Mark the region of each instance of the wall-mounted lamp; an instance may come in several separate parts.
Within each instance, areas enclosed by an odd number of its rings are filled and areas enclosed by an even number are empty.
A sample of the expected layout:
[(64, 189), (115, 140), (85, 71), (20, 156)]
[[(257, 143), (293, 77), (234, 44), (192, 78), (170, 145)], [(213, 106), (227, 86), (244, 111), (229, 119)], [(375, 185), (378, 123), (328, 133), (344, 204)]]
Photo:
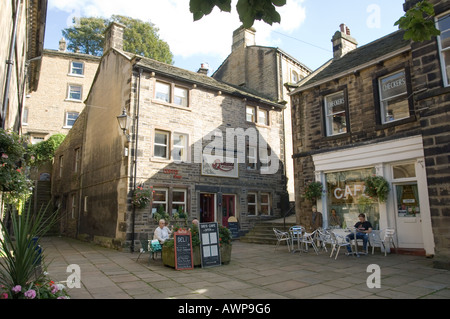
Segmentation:
[(117, 117), (118, 123), (124, 134), (127, 138), (127, 141), (130, 142), (130, 135), (126, 132), (128, 132), (131, 121), (131, 119), (128, 115), (126, 110), (124, 107), (122, 114), (118, 116)]

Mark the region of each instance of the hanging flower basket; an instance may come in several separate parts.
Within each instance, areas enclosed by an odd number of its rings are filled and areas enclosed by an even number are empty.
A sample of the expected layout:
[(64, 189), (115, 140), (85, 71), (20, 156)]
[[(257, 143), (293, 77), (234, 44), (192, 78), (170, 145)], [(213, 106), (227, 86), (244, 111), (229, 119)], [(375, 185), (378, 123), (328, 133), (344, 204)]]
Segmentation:
[(390, 186), (387, 180), (384, 178), (380, 176), (371, 176), (365, 179), (365, 187), (366, 185), (365, 191), (366, 195), (376, 198), (381, 202), (386, 202), (387, 199), (390, 191)]
[(317, 199), (322, 197), (323, 189), (323, 184), (320, 182), (311, 182), (306, 185), (305, 190), (304, 198), (305, 198), (310, 201), (316, 201)]
[(142, 209), (146, 208), (149, 204), (151, 200), (151, 191), (142, 187), (137, 187), (132, 197), (132, 204), (136, 207), (140, 209)]

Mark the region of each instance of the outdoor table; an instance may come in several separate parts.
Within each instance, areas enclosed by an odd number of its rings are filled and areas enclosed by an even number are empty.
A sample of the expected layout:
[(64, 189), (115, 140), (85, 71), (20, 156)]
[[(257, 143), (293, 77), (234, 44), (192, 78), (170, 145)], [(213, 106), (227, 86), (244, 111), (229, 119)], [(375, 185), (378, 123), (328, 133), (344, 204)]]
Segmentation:
[(354, 237), (354, 244), (355, 248), (353, 249), (351, 242), (349, 242), (351, 246), (353, 256), (354, 255), (359, 256), (358, 249), (357, 245), (358, 246), (356, 238), (357, 230), (356, 228), (349, 228), (345, 229), (332, 229), (329, 231), (333, 231), (336, 235), (342, 236), (340, 237), (346, 238), (349, 233), (353, 233)]
[[(300, 228), (294, 228), (289, 231), (291, 239), (292, 247), (292, 253), (294, 253), (298, 251), (301, 251), (301, 246), (302, 228), (298, 227)], [(294, 249), (294, 241), (297, 240), (297, 248), (299, 249)]]

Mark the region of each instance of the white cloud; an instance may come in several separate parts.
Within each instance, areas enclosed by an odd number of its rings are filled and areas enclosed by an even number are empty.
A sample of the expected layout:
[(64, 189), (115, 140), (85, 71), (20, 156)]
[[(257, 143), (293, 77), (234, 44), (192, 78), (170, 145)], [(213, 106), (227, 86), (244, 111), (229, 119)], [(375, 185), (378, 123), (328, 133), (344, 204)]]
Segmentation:
[[(168, 43), (172, 52), (176, 55), (187, 57), (197, 54), (213, 54), (225, 58), (231, 51), (232, 32), (240, 26), (237, 12), (234, 8), (231, 14), (222, 12), (216, 8), (210, 15), (203, 17), (200, 21), (194, 22), (190, 12), (188, 0), (130, 0), (126, 1), (120, 0), (49, 0), (49, 9), (57, 9), (69, 13), (70, 17), (67, 20), (69, 24), (74, 16), (96, 16), (109, 17), (114, 14), (124, 15), (154, 23), (159, 29), (160, 37)], [(307, 16), (303, 4), (304, 0), (288, 0), (286, 5), (277, 9), (280, 13), (282, 18), (281, 24), (274, 24), (272, 27), (262, 22), (257, 21), (254, 26), (257, 30), (256, 36), (257, 44), (275, 46), (279, 40), (271, 31), (290, 33), (299, 28)], [(237, 1), (233, 0), (233, 9)]]

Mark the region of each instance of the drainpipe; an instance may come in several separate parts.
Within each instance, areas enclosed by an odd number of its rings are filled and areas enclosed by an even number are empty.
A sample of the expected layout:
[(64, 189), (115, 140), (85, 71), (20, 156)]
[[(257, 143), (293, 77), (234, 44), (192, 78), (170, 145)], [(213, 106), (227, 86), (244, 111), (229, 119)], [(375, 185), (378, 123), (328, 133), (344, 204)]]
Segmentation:
[(14, 8), (14, 2), (11, 0), (13, 7), (13, 12), (15, 8), (15, 12), (13, 28), (11, 37), (10, 48), (9, 56), (6, 62), (7, 66), (5, 87), (3, 100), (1, 117), (2, 119), (2, 128), (6, 130), (6, 115), (8, 103), (9, 89), (10, 87), (12, 67), (14, 63), (13, 57), (14, 55), (14, 50), (16, 43), (17, 29), (18, 21), (20, 14), (20, 0), (16, 0), (16, 5)]
[[(140, 98), (141, 78), (143, 70), (139, 68), (138, 82), (137, 93), (137, 102), (135, 110), (135, 132), (134, 137), (135, 141), (134, 152), (134, 158), (133, 163), (134, 167), (133, 186), (133, 194), (136, 190), (137, 186), (137, 170), (138, 148), (138, 143), (139, 121)], [(130, 248), (132, 254), (134, 252), (135, 230), (136, 207), (137, 206), (133, 205), (132, 214), (132, 234), (131, 238), (132, 240)]]

